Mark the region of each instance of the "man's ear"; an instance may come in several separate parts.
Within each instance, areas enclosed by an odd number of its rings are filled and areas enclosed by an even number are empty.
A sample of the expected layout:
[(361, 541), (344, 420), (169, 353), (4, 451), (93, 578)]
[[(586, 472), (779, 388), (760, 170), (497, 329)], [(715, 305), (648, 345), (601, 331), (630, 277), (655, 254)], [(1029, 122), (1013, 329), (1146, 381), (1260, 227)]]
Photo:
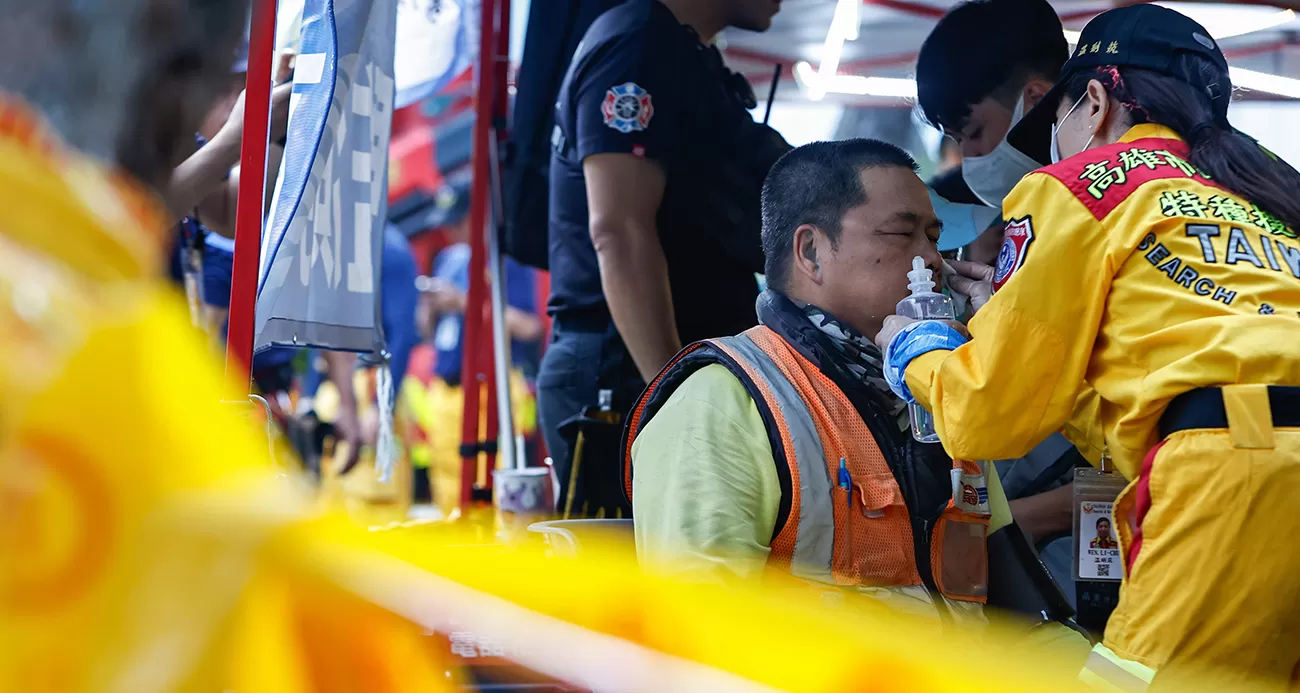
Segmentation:
[(809, 224), (803, 224), (796, 229), (793, 237), (794, 253), (792, 262), (793, 274), (801, 274), (807, 277), (816, 284), (821, 284), (822, 278), (821, 259), (819, 253), (819, 236), (825, 237), (816, 226)]
[(1026, 112), (1035, 107), (1044, 97), (1052, 87), (1052, 83), (1040, 77), (1035, 76), (1029, 78), (1024, 88), (1023, 93)]

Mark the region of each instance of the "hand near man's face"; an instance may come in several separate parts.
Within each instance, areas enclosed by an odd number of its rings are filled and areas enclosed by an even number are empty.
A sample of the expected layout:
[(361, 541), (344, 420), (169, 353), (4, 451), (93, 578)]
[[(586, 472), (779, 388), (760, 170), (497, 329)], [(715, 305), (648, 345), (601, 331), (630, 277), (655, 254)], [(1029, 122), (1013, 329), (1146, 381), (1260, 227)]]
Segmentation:
[(971, 314), (977, 313), (991, 298), (993, 293), (992, 282), (994, 274), (994, 268), (985, 264), (955, 260), (950, 260), (947, 265), (953, 269), (953, 273), (947, 277), (947, 282), (952, 290), (968, 297), (971, 303)]
[[(278, 55), (271, 100), (270, 141), (275, 142), (283, 138), (287, 132), (289, 113), (289, 106), (293, 88), (293, 68), (297, 54), (287, 51)], [(246, 93), (241, 87), (237, 94), (218, 102), (210, 114), (208, 120), (220, 123), (216, 133), (208, 132), (201, 133), (211, 139), (219, 135), (237, 141), (241, 140), (245, 113)]]

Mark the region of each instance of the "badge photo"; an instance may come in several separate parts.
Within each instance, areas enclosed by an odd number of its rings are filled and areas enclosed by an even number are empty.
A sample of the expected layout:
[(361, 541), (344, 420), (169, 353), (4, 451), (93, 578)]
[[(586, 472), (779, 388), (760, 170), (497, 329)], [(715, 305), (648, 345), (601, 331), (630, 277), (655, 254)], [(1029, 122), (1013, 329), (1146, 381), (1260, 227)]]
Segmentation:
[(1119, 580), (1122, 576), (1123, 566), (1121, 561), (1117, 534), (1113, 526), (1113, 502), (1082, 501), (1080, 511), (1077, 530), (1079, 538), (1079, 561), (1078, 578), (1085, 580)]
[(651, 95), (643, 88), (631, 81), (608, 90), (601, 107), (604, 123), (609, 127), (625, 134), (645, 130), (650, 122), (654, 112)]
[(1004, 239), (998, 255), (996, 268), (993, 279), (993, 287), (995, 291), (999, 290), (1022, 265), (1027, 254), (1028, 248), (1034, 239), (1034, 234), (1031, 217), (1027, 216), (1020, 219), (1014, 219), (1007, 222), (1004, 232)]

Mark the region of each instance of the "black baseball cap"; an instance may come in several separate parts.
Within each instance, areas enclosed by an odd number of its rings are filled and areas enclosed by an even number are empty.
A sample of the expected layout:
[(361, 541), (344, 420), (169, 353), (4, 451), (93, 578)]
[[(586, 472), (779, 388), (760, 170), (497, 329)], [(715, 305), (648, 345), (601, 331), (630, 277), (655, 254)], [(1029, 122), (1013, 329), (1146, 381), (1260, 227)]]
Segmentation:
[[(1057, 110), (1068, 79), (1080, 71), (1108, 65), (1138, 67), (1178, 77), (1173, 68), (1183, 54), (1200, 55), (1226, 72), (1228, 68), (1226, 58), (1206, 29), (1190, 18), (1176, 11), (1153, 4), (1140, 4), (1110, 10), (1098, 15), (1083, 28), (1078, 45), (1062, 69), (1059, 81), (1030, 112), (1025, 115), (1008, 134), (1008, 143), (1020, 151), (1033, 154), (1044, 149), (1043, 144), (1049, 141)], [(1220, 98), (1229, 98), (1226, 88)], [(1046, 165), (1051, 161), (1039, 161)]]

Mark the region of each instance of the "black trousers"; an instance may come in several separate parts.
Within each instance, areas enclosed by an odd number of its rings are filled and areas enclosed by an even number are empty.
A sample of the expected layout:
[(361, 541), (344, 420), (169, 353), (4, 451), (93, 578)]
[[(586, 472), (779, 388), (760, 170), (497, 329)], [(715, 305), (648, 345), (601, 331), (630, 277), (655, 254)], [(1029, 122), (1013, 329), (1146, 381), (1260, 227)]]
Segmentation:
[[(612, 409), (624, 417), (645, 387), (611, 321), (602, 326), (581, 325), (576, 327), (557, 317), (551, 343), (541, 362), (537, 382), (537, 400), (539, 427), (559, 477), (561, 488), (558, 506), (562, 511), (569, 493), (575, 427), (572, 423), (588, 409), (597, 406), (600, 389), (612, 390)], [(582, 475), (595, 472), (599, 476), (619, 475), (619, 458), (616, 439), (612, 446), (607, 443), (610, 431), (604, 431), (597, 435), (588, 435), (584, 445)]]

